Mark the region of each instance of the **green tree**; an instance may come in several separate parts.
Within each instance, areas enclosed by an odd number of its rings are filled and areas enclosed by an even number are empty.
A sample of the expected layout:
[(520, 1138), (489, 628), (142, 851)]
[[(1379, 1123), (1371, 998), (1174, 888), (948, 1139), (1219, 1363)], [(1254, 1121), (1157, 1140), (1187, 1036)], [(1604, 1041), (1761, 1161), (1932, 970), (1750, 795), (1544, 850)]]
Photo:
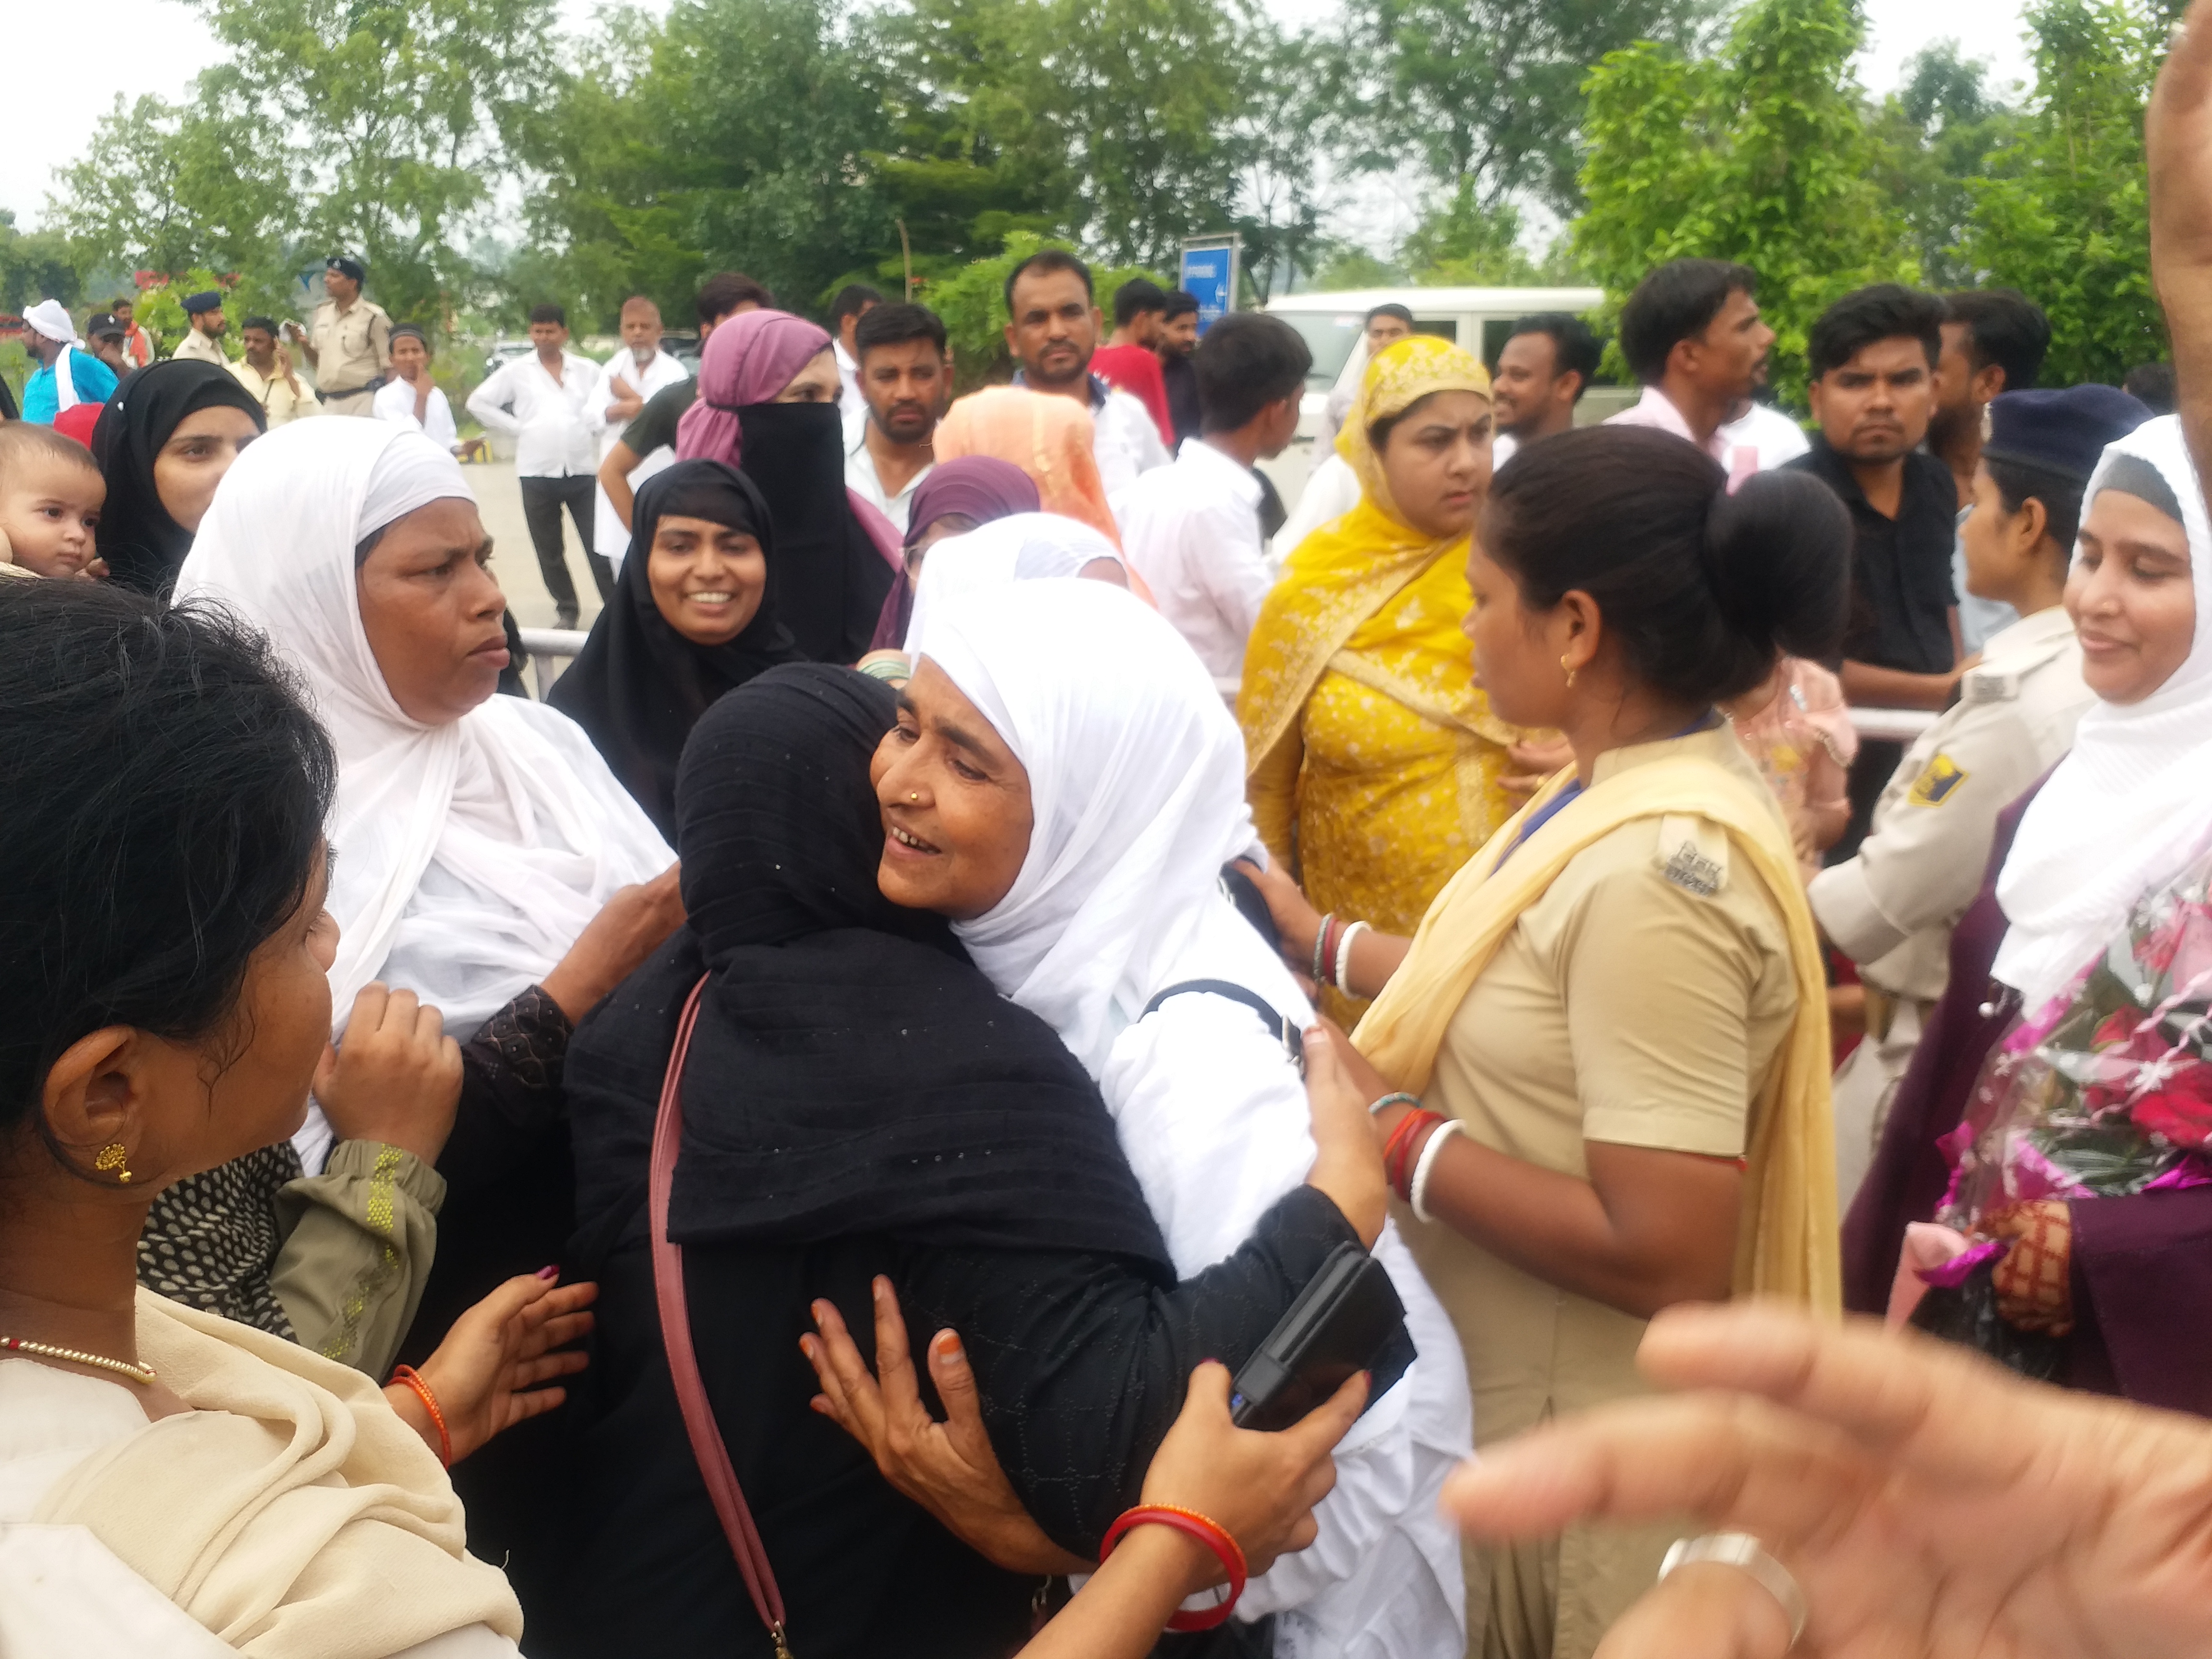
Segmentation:
[(1853, 0), (1756, 0), (1736, 19), (1723, 56), (1692, 58), (1648, 43), (1608, 55), (1589, 76), (1589, 156), (1581, 178), (1589, 207), (1573, 228), (1574, 253), (1616, 305), (1653, 265), (1682, 256), (1740, 260), (1759, 273), (1760, 306), (1776, 331), (1775, 383), (1792, 398), (1802, 394), (1804, 334), (1822, 308), (1845, 292), (1874, 281), (1917, 281), (1919, 274), (1905, 223), (1879, 180), (1881, 154), (1850, 64), (1860, 44), (1863, 22)]
[(1990, 151), (2010, 140), (2021, 118), (1988, 87), (1986, 64), (1961, 58), (1958, 42), (1946, 40), (1924, 49), (1907, 63), (1900, 88), (1884, 101), (1875, 123), (1876, 139), (1882, 149), (1882, 184), (1904, 217), (1926, 281), (1938, 288), (1969, 287), (1978, 276), (1964, 249), (1975, 198), (1972, 181), (1985, 173)]
[(2041, 303), (2051, 319), (2054, 340), (2044, 374), (2052, 382), (2119, 380), (2129, 367), (2166, 355), (2164, 324), (2149, 285), (2142, 112), (2171, 23), (2165, 10), (2123, 0), (2039, 0), (2027, 13), (2035, 42), (2035, 93), (2010, 138), (1989, 155), (1986, 176), (1970, 182), (1973, 202), (1965, 257), (1987, 280), (2017, 287)]
[(81, 263), (64, 234), (52, 228), (29, 234), (16, 228), (11, 210), (0, 210), (0, 311), (19, 313), (46, 297), (58, 298), (64, 305), (76, 306), (81, 296)]
[(1330, 60), (1316, 64), (1314, 71), (1339, 88), (1332, 147), (1355, 170), (1389, 171), (1408, 162), (1418, 166), (1449, 199), (1468, 184), (1486, 210), (1528, 191), (1565, 213), (1578, 208), (1577, 149), (1584, 116), (1583, 83), (1590, 66), (1610, 52), (1647, 40), (1687, 51), (1700, 40), (1719, 9), (1713, 0), (1345, 0)]

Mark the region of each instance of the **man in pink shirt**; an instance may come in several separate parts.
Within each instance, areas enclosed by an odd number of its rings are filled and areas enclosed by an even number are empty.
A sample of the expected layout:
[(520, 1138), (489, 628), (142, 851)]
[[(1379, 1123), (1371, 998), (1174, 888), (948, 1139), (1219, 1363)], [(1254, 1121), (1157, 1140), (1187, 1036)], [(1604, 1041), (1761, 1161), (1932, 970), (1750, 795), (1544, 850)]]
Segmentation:
[(1750, 401), (1776, 334), (1761, 319), (1755, 298), (1757, 276), (1747, 266), (1717, 260), (1682, 258), (1656, 268), (1640, 283), (1622, 310), (1619, 336), (1622, 354), (1644, 388), (1638, 404), (1611, 418), (1613, 422), (1656, 427), (1697, 444), (1729, 470), (1732, 485), (1759, 467), (1755, 446), (1728, 443), (1721, 431), (1734, 414)]

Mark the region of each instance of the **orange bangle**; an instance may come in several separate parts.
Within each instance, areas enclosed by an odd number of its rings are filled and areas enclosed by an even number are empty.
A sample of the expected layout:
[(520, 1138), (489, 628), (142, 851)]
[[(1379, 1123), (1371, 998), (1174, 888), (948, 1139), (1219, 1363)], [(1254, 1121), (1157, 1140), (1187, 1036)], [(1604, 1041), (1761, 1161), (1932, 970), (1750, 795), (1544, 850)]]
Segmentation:
[(426, 1382), (415, 1369), (409, 1365), (400, 1364), (394, 1368), (391, 1381), (410, 1388), (420, 1399), (437, 1431), (441, 1447), (441, 1466), (450, 1470), (453, 1461), (452, 1442), (447, 1424), (434, 1394)]
[(1110, 1527), (1102, 1544), (1100, 1557), (1102, 1565), (1123, 1534), (1135, 1527), (1145, 1523), (1164, 1524), (1185, 1534), (1205, 1546), (1219, 1561), (1229, 1581), (1229, 1596), (1214, 1607), (1199, 1612), (1178, 1612), (1168, 1620), (1168, 1629), (1179, 1632), (1211, 1629), (1225, 1622), (1243, 1594), (1248, 1577), (1248, 1563), (1239, 1544), (1224, 1527), (1199, 1512), (1172, 1504), (1140, 1504), (1124, 1512)]

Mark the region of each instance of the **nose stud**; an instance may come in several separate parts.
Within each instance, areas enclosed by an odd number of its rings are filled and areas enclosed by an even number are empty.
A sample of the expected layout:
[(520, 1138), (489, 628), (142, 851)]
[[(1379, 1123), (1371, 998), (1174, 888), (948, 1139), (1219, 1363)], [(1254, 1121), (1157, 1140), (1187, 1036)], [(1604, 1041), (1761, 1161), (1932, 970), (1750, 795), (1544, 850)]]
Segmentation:
[(919, 797), (918, 792), (910, 792), (908, 798), (910, 802), (918, 802)]

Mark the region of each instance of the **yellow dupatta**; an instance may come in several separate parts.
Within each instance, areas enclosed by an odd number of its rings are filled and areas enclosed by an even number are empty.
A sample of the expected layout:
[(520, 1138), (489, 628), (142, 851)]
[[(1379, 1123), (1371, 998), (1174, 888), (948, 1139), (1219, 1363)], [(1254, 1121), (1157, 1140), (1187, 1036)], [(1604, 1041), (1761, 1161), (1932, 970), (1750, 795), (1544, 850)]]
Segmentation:
[(1775, 902), (1785, 924), (1798, 1000), (1796, 1015), (1752, 1115), (1734, 1280), (1735, 1293), (1786, 1296), (1832, 1316), (1841, 1312), (1839, 1251), (1830, 1087), (1831, 1056), (1824, 962), (1790, 838), (1770, 797), (1711, 761), (1683, 754), (1626, 769), (1571, 800), (1509, 859), (1525, 821), (1566, 786), (1574, 772), (1560, 772), (1448, 883), (1420, 923), (1408, 955), (1353, 1033), (1354, 1043), (1394, 1086), (1418, 1093), (1428, 1087), (1448, 1024), (1517, 921), (1577, 854), (1630, 821), (1680, 814), (1701, 817), (1723, 829)]
[[(1331, 666), (1390, 696), (1436, 724), (1462, 727), (1502, 745), (1523, 734), (1491, 715), (1486, 698), (1468, 682), (1471, 648), (1458, 629), (1473, 601), (1462, 570), (1468, 536), (1433, 540), (1401, 520), (1369, 434), (1371, 425), (1439, 391), (1470, 391), (1489, 397), (1491, 379), (1480, 362), (1457, 345), (1434, 337), (1417, 336), (1395, 343), (1370, 361), (1335, 445), (1362, 484), (1361, 500), (1351, 512), (1319, 527), (1294, 550), (1249, 642), (1237, 712), (1246, 738), (1249, 774), (1275, 747)], [(1439, 672), (1446, 659), (1463, 666), (1449, 678)]]

